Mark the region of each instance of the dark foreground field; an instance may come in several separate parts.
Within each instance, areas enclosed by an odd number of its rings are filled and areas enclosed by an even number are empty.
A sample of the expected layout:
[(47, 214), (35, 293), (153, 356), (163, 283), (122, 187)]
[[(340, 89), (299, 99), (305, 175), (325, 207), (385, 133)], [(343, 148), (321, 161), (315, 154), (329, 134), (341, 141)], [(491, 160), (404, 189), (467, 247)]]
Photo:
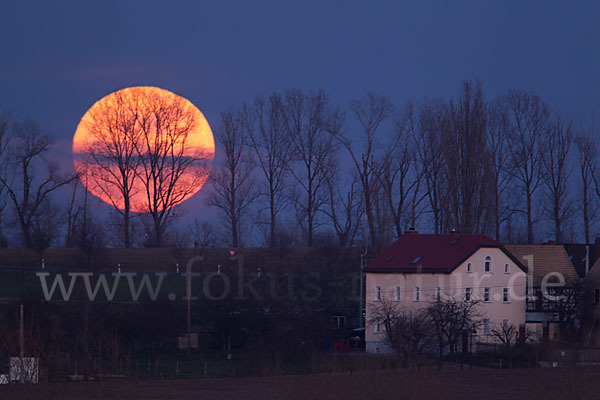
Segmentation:
[(447, 371), (440, 373), (428, 370), (417, 373), (409, 370), (365, 372), (341, 375), (316, 375), (272, 377), (157, 381), (131, 381), (72, 383), (50, 383), (35, 385), (3, 385), (0, 389), (0, 399), (160, 399), (210, 399), (229, 400), (280, 399), (284, 400), (335, 399), (385, 400), (396, 399), (512, 399), (600, 399), (600, 367), (570, 367), (572, 368), (546, 369), (479, 370), (469, 372)]

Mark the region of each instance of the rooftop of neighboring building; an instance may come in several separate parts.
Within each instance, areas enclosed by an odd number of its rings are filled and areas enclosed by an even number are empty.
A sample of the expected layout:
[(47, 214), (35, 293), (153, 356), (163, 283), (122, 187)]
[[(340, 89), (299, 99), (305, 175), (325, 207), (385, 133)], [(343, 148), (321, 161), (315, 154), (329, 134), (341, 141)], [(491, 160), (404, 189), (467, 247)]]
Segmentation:
[[(543, 279), (550, 274), (561, 274), (567, 283), (578, 280), (579, 276), (563, 245), (545, 244), (532, 245), (520, 244), (507, 244), (504, 247), (526, 266), (531, 269), (533, 276), (533, 286), (541, 286)], [(551, 283), (556, 282), (557, 277), (553, 277), (552, 279), (548, 278)]]

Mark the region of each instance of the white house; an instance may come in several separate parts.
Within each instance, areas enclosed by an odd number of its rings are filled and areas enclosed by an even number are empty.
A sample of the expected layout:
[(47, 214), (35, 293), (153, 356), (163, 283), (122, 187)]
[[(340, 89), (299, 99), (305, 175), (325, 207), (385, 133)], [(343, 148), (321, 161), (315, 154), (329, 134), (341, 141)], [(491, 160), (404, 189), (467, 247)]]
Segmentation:
[(399, 303), (400, 307), (407, 311), (420, 307), (425, 307), (439, 296), (450, 296), (468, 301), (472, 299), (480, 299), (481, 303), (477, 306), (482, 322), (477, 334), (480, 340), (491, 339), (491, 330), (506, 324), (511, 325), (518, 329), (523, 328), (525, 323), (526, 277), (525, 268), (502, 244), (483, 235), (462, 235), (457, 233), (443, 234), (420, 234), (415, 231), (407, 231), (404, 235), (381, 253), (364, 268), (366, 279), (366, 351), (374, 353), (386, 350), (385, 335), (379, 323), (369, 323), (372, 306), (385, 297)]

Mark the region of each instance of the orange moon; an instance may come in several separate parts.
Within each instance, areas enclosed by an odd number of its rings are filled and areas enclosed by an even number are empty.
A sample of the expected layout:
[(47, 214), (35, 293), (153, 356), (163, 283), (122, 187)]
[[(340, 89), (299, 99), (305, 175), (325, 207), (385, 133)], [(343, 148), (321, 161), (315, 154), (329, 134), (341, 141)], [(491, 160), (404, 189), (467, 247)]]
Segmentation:
[[(188, 100), (169, 91), (156, 87), (140, 86), (126, 88), (112, 93), (99, 100), (83, 115), (74, 135), (72, 147), (75, 168), (87, 190), (103, 201), (121, 210), (125, 210), (125, 202), (119, 182), (123, 175), (123, 160), (128, 157), (114, 157), (114, 149), (130, 148), (132, 139), (125, 133), (136, 129), (140, 130), (139, 125), (143, 125), (147, 128), (142, 145), (152, 149), (159, 140), (171, 140), (165, 147), (179, 155), (179, 161), (188, 159), (201, 160), (203, 165), (191, 164), (179, 175), (169, 194), (178, 200), (176, 206), (194, 195), (202, 188), (209, 176), (215, 151), (215, 145), (212, 131), (203, 113)], [(144, 173), (143, 165), (138, 165), (129, 172), (130, 212), (147, 212), (153, 202), (158, 211), (171, 206), (162, 203), (154, 193), (162, 189), (148, 189), (150, 179)], [(143, 114), (145, 107), (154, 107), (147, 115), (153, 116), (158, 107), (154, 103), (161, 107), (185, 111), (185, 122), (175, 113), (171, 120), (176, 121), (167, 128), (149, 117), (142, 123), (137, 113)], [(113, 128), (100, 129), (97, 121), (106, 118), (106, 125)], [(122, 106), (136, 103), (135, 113), (129, 108)], [(129, 161), (144, 157), (137, 155), (130, 155)], [(185, 135), (173, 135), (172, 131), (182, 132), (186, 128)], [(172, 168), (167, 181), (175, 175)], [(94, 154), (95, 158), (91, 162), (90, 154)], [(163, 136), (162, 131), (171, 130)]]

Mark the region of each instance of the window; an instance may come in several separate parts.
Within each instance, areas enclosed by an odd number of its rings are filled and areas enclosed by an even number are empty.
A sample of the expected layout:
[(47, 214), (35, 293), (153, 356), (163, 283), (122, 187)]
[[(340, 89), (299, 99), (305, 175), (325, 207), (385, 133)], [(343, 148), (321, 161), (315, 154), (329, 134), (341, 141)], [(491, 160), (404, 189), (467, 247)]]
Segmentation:
[(381, 287), (379, 286), (375, 286), (374, 296), (374, 300), (377, 301), (381, 301)]
[(401, 297), (401, 288), (400, 286), (396, 286), (395, 288), (395, 292), (394, 299), (396, 301), (400, 301)]
[(502, 324), (501, 326), (504, 332), (505, 331), (508, 329), (509, 329), (510, 323), (509, 319), (502, 319)]
[(600, 289), (596, 288), (594, 291), (594, 304), (597, 305), (600, 303)]
[(485, 287), (483, 293), (483, 301), (486, 302), (490, 302), (491, 300), (491, 291), (489, 287)]
[(470, 302), (472, 299), (472, 288), (468, 287), (466, 289), (465, 287), (464, 301), (466, 302)]
[(483, 334), (487, 334), (486, 335), (491, 333), (490, 323), (490, 319), (483, 319)]
[(413, 301), (419, 301), (420, 299), (420, 288), (419, 286), (415, 286), (414, 289), (413, 297)]
[(486, 256), (485, 258), (484, 265), (484, 272), (488, 272), (487, 273), (491, 272), (491, 258), (490, 256)]
[(510, 302), (509, 288), (503, 288), (503, 302), (507, 303)]
[(538, 297), (535, 292), (533, 288), (528, 288), (527, 290), (526, 307), (526, 311), (536, 311), (538, 307)]
[(508, 262), (507, 264), (504, 265), (504, 273), (506, 274), (510, 273), (509, 266)]
[(441, 290), (439, 286), (437, 287), (436, 288), (434, 294), (434, 300), (436, 301), (440, 301), (441, 297)]
[(374, 333), (380, 333), (381, 331), (381, 324), (380, 322), (376, 322), (374, 326)]
[(342, 329), (346, 328), (346, 317), (344, 316), (332, 316), (331, 321), (331, 327), (334, 329)]
[(472, 263), (468, 262), (470, 263), (467, 263), (467, 272), (472, 272)]

